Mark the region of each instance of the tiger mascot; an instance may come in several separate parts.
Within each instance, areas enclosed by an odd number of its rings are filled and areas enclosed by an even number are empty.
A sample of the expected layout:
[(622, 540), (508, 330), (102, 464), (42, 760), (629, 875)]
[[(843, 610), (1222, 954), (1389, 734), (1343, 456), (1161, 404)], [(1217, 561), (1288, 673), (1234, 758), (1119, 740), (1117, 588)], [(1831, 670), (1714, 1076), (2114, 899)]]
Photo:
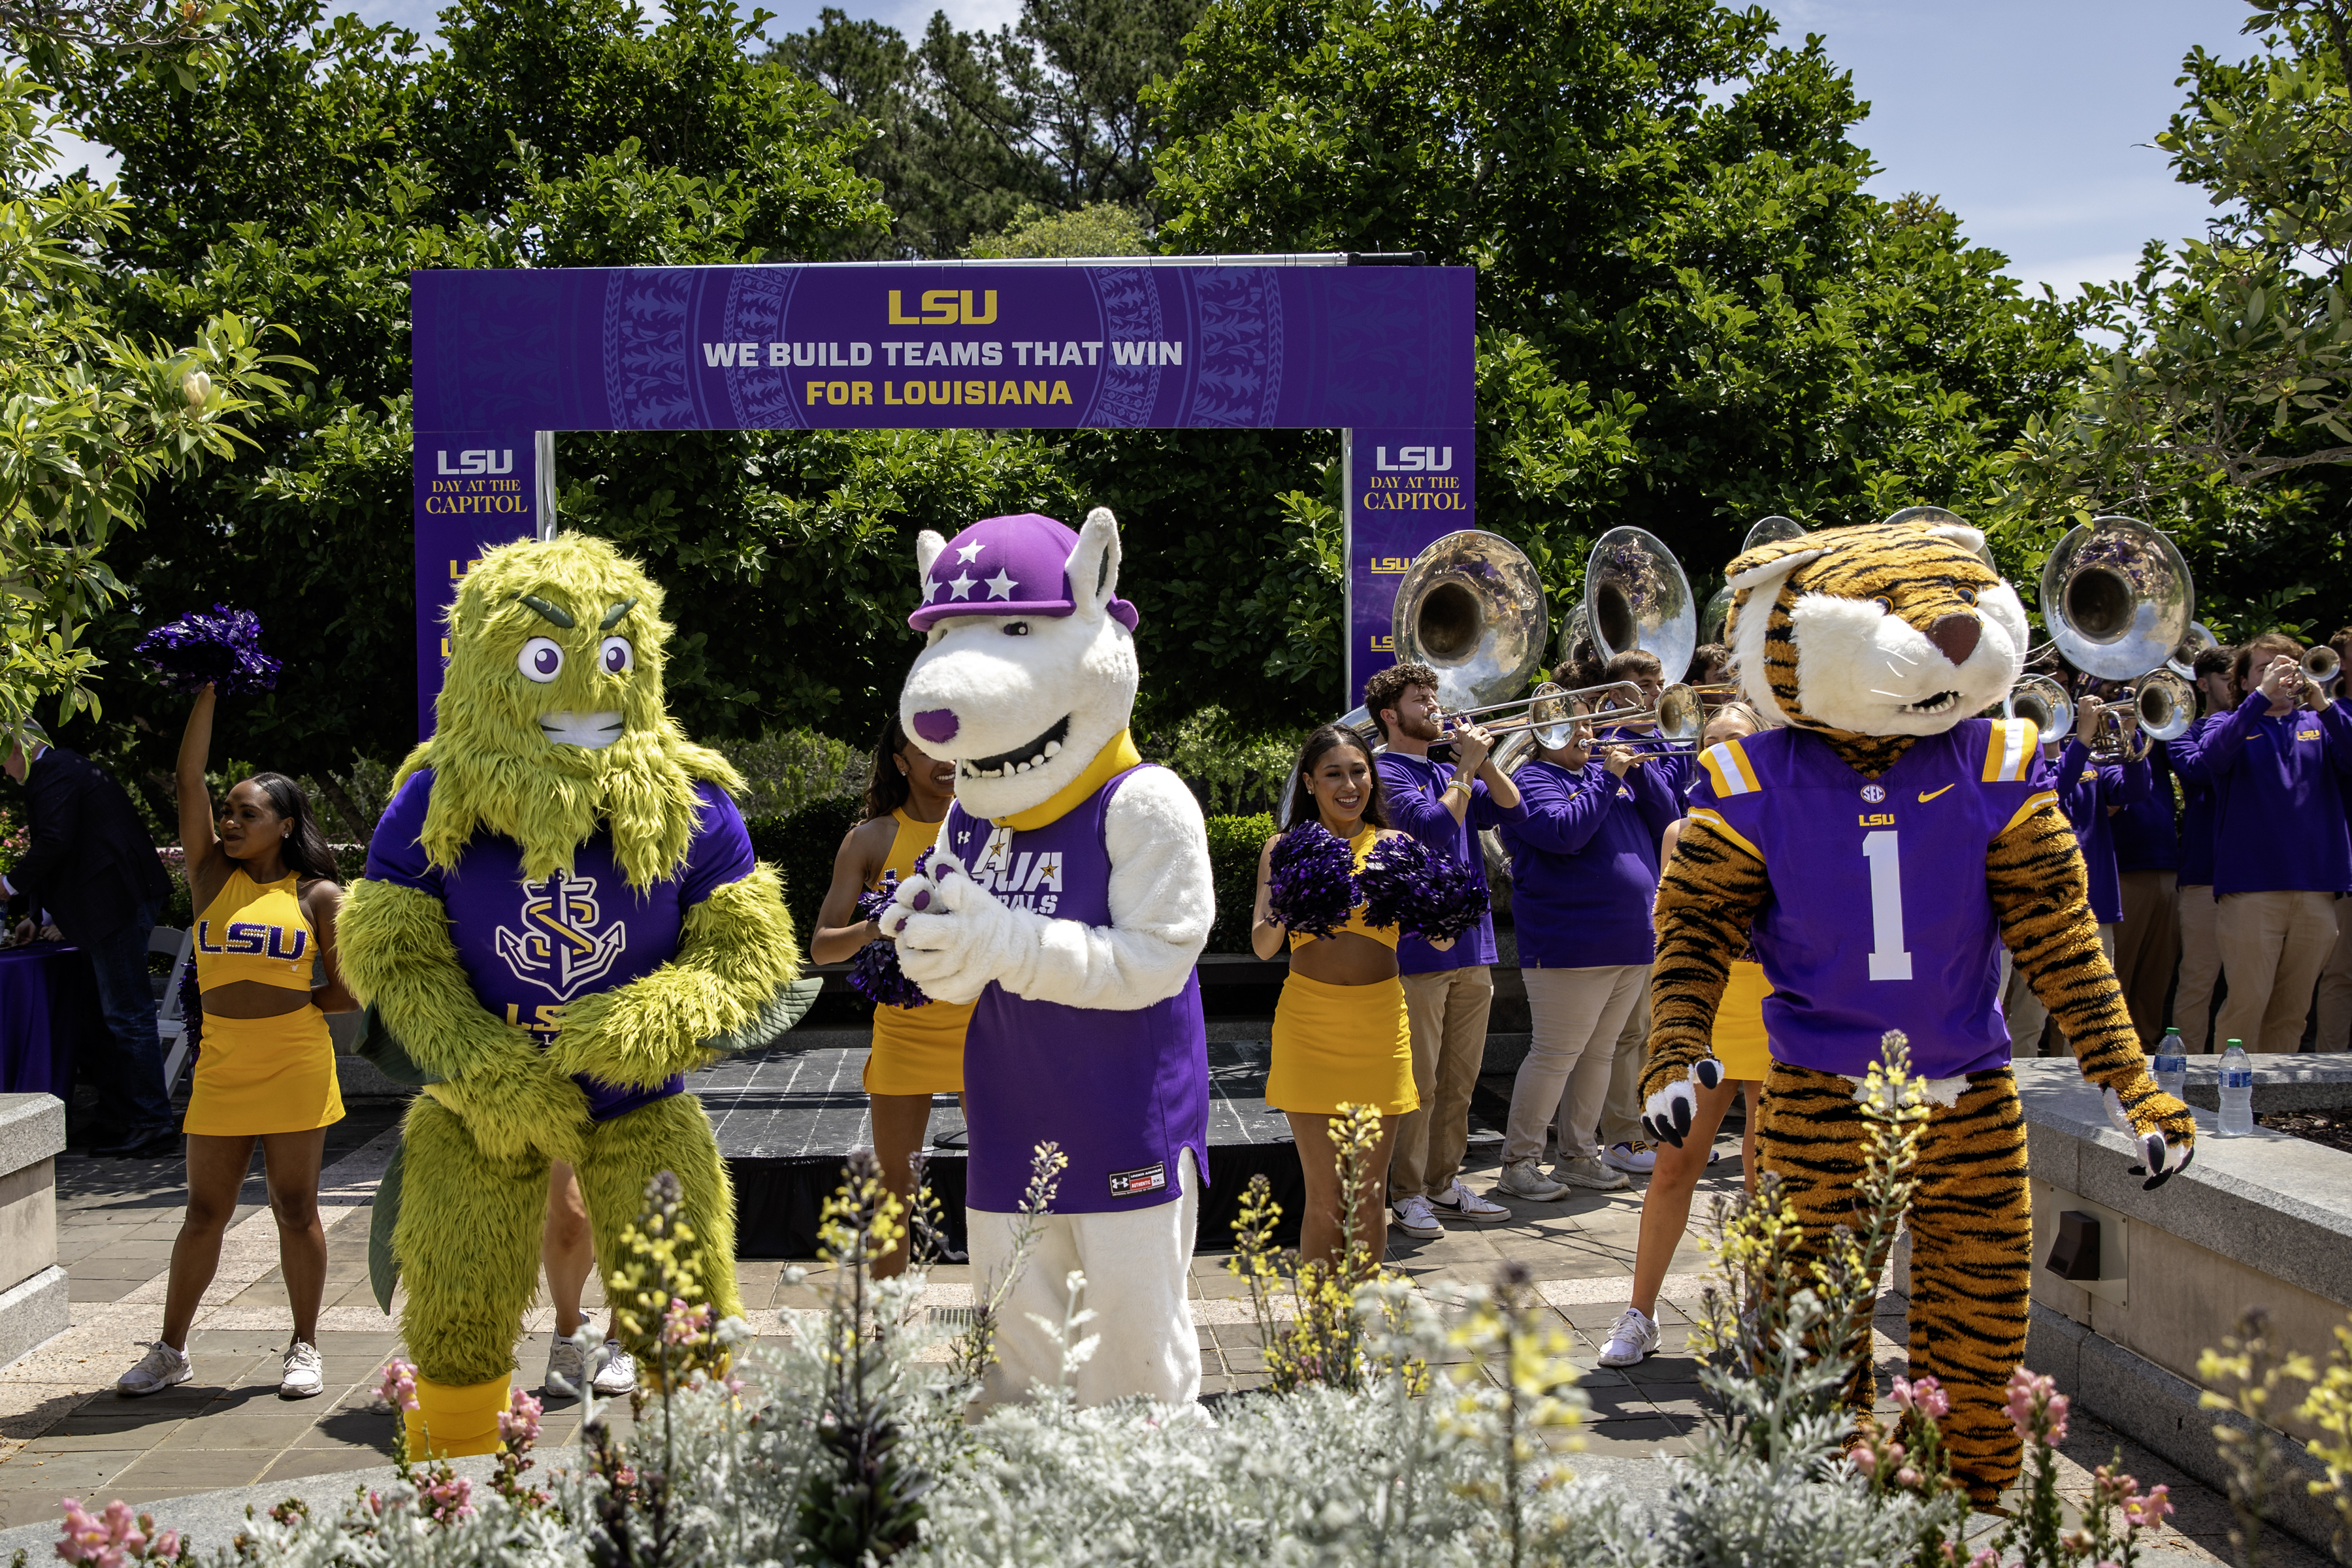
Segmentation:
[(1905, 1030), (1932, 1106), (1915, 1173), (1908, 1355), (1913, 1376), (1932, 1374), (1948, 1389), (1951, 1415), (1943, 1424), (1954, 1471), (1977, 1504), (1990, 1504), (2020, 1473), (2021, 1446), (2001, 1406), (2027, 1341), (2032, 1258), (2025, 1131), (1999, 997), (2000, 943), (2057, 1020), (2154, 1187), (2188, 1163), (2196, 1130), (2187, 1106), (2156, 1088), (2088, 906), (2085, 868), (2027, 720), (1969, 718), (2004, 698), (2020, 674), (2029, 635), (2020, 597), (1978, 554), (1983, 536), (1948, 513), (1924, 508), (1875, 525), (1834, 529), (1749, 549), (1730, 564), (1731, 642), (1744, 694), (1784, 724), (1703, 752), (1689, 816), (1659, 893), (1650, 1062), (1642, 1082), (1645, 1128), (1677, 1147), (1693, 1122), (1694, 1088), (1723, 1081), (1709, 1040), (1730, 961), (1752, 944), (1775, 990), (1764, 1008), (1772, 1057), (1758, 1137), (1760, 1168), (1778, 1174), (1817, 1255), (1833, 1226), (1850, 1222), (1867, 1129), (1855, 1092), (1888, 1029)]

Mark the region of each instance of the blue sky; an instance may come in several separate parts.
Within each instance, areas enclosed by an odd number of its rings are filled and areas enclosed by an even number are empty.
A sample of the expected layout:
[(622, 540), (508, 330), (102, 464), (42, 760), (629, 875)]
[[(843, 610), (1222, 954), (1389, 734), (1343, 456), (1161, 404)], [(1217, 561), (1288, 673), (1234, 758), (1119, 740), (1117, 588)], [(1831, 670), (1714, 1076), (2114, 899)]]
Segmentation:
[[(1873, 188), (1890, 196), (1913, 189), (1936, 194), (1960, 217), (1970, 238), (2006, 252), (2020, 280), (2071, 293), (2079, 283), (2129, 272), (2143, 241), (2198, 233), (2207, 212), (2200, 193), (2172, 182), (2165, 156), (2151, 143), (2182, 98), (2173, 82), (2182, 56), (2194, 45), (2234, 58), (2253, 52), (2238, 32), (2242, 0), (1771, 0), (1789, 42), (1817, 31), (1873, 110), (1856, 134), (1884, 168)], [(919, 31), (938, 0), (836, 0), (846, 9)], [(438, 0), (354, 0), (360, 14), (430, 31)], [(994, 26), (1017, 16), (1020, 0), (953, 0), (944, 7), (961, 26)], [(765, 0), (780, 16), (771, 33), (813, 26), (821, 0)]]

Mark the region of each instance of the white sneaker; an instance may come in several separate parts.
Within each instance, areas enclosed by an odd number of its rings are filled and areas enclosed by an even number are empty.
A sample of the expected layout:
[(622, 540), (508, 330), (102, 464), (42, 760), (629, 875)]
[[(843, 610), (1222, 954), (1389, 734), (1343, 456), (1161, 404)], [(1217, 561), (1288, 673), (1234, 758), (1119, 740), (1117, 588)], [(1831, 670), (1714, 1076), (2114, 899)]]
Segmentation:
[(1429, 1202), (1436, 1215), (1459, 1219), (1477, 1224), (1495, 1224), (1510, 1220), (1513, 1216), (1510, 1210), (1473, 1192), (1457, 1176), (1444, 1194)]
[(1565, 1195), (1569, 1189), (1564, 1185), (1543, 1175), (1535, 1158), (1507, 1162), (1496, 1184), (1496, 1190), (1518, 1197), (1538, 1202), (1550, 1202)]
[(145, 1396), (193, 1380), (193, 1361), (184, 1352), (160, 1341), (152, 1342), (142, 1360), (121, 1377), (116, 1385), (119, 1395), (129, 1397)]
[(549, 1397), (565, 1400), (578, 1399), (589, 1381), (586, 1347), (577, 1333), (570, 1336), (559, 1334), (552, 1336), (549, 1359), (542, 1381), (543, 1393)]
[(321, 1354), (313, 1344), (298, 1339), (291, 1342), (284, 1356), (279, 1394), (282, 1399), (299, 1399), (315, 1396), (323, 1391), (323, 1371)]
[(1633, 1144), (1619, 1142), (1611, 1146), (1601, 1158), (1611, 1167), (1618, 1171), (1636, 1174), (1648, 1174), (1654, 1170), (1656, 1159), (1655, 1150), (1646, 1144)]
[(1392, 1205), (1391, 1213), (1394, 1224), (1409, 1236), (1425, 1239), (1442, 1237), (1444, 1229), (1437, 1218), (1429, 1201), (1423, 1195), (1415, 1194)]
[(1580, 1156), (1556, 1162), (1552, 1173), (1555, 1179), (1569, 1185), (1600, 1191), (1611, 1191), (1627, 1188), (1630, 1184), (1627, 1177), (1618, 1170), (1612, 1169), (1599, 1157)]
[(599, 1396), (613, 1397), (626, 1395), (635, 1390), (637, 1378), (635, 1364), (632, 1355), (609, 1339), (601, 1348), (599, 1363), (593, 1377), (593, 1386)]
[(1658, 1348), (1661, 1334), (1654, 1321), (1637, 1310), (1629, 1307), (1616, 1321), (1598, 1360), (1601, 1366), (1622, 1367), (1637, 1364)]

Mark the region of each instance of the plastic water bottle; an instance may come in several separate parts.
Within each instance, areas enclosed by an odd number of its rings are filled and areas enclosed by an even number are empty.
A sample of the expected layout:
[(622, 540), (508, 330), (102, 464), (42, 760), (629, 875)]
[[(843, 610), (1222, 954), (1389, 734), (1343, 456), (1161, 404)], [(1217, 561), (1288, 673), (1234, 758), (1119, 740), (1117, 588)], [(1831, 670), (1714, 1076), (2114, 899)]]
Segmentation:
[(2151, 1058), (2150, 1070), (2159, 1089), (2178, 1099), (2185, 1098), (2187, 1062), (2184, 1046), (2178, 1028), (2168, 1028)]
[(2231, 1039), (2220, 1065), (2220, 1097), (2219, 1132), (2225, 1136), (2252, 1135), (2255, 1126), (2251, 1103), (2253, 1077), (2251, 1061), (2239, 1040)]

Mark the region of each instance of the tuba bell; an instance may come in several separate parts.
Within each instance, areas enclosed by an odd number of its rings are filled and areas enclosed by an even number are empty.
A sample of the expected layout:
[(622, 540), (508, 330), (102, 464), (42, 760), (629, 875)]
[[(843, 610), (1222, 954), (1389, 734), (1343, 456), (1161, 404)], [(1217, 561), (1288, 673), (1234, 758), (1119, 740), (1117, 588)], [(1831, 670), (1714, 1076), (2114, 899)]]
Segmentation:
[(2204, 624), (2192, 619), (2189, 622), (2187, 633), (2166, 660), (2166, 668), (2185, 680), (2195, 680), (2194, 662), (2199, 656), (2220, 646), (2218, 638)]
[(1583, 603), (1596, 652), (1604, 663), (1618, 654), (1640, 648), (1658, 658), (1667, 682), (1679, 681), (1688, 669), (1698, 639), (1696, 609), (1686, 576), (1670, 550), (1654, 535), (1637, 527), (1622, 526), (1609, 530), (1596, 542), (1588, 560)]
[[(1438, 700), (1445, 710), (1481, 710), (1520, 694), (1541, 664), (1549, 636), (1549, 616), (1539, 575), (1528, 556), (1498, 534), (1467, 529), (1443, 536), (1415, 556), (1398, 584), (1391, 616), (1391, 644), (1398, 662), (1426, 663), (1438, 678)], [(1368, 710), (1360, 705), (1339, 721), (1360, 731), (1377, 750), (1381, 737)]]
[[(1804, 537), (1808, 531), (1793, 520), (1775, 513), (1758, 521), (1746, 534), (1738, 554), (1743, 554), (1763, 544)], [(1709, 599), (1699, 618), (1698, 642), (1703, 645), (1722, 642), (1734, 596), (1727, 581)]]
[(2068, 531), (2044, 563), (2041, 583), (2041, 607), (2052, 645), (2072, 668), (2101, 679), (2133, 680), (2168, 663), (2189, 636), (2194, 606), (2193, 579), (2179, 552), (2163, 533), (2138, 520), (2109, 514)]

